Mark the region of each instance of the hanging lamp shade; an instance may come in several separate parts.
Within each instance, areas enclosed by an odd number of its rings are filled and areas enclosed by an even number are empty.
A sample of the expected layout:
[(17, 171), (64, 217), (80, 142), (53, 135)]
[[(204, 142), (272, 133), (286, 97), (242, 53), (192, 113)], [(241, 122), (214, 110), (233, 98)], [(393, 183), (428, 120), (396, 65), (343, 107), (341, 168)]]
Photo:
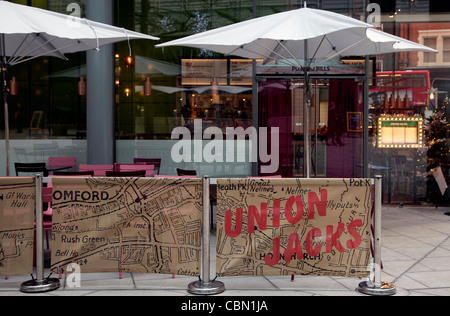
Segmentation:
[(18, 80), (17, 82), (16, 77), (12, 77), (12, 79), (10, 81), (10, 95), (15, 96), (17, 96), (19, 91), (17, 90), (19, 89), (18, 84)]
[(84, 77), (81, 76), (79, 81), (78, 84), (78, 95), (83, 96), (87, 95), (86, 94), (86, 80), (85, 82)]
[(211, 81), (211, 86), (212, 102), (213, 104), (217, 104), (220, 102), (219, 93), (219, 85), (217, 80), (218, 79), (214, 77), (212, 83)]
[(152, 84), (149, 77), (147, 77), (145, 82), (144, 83), (144, 93), (146, 96), (150, 96), (152, 93)]

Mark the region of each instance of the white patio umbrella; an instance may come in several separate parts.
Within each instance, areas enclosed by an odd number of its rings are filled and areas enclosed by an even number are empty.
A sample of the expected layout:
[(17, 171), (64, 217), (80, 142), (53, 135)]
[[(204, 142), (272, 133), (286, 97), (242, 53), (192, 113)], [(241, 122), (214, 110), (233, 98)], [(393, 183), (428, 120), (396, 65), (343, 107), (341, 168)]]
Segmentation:
[(5, 120), (6, 164), (7, 175), (10, 175), (9, 123), (7, 98), (8, 94), (7, 79), (7, 68), (42, 56), (51, 56), (66, 59), (64, 54), (91, 50), (99, 50), (101, 46), (125, 40), (138, 39), (159, 40), (159, 38), (105, 24), (37, 8), (16, 4), (6, 1), (0, 0), (0, 64), (2, 75), (3, 85)]
[[(222, 54), (254, 59), (263, 59), (265, 63), (276, 60), (302, 69), (305, 75), (306, 87), (305, 117), (309, 117), (310, 103), (310, 94), (309, 73), (312, 68), (338, 56), (359, 56), (388, 53), (400, 51), (417, 50), (436, 52), (424, 46), (407, 41), (380, 31), (376, 31), (372, 25), (360, 21), (340, 14), (322, 10), (307, 8), (306, 3), (304, 8), (270, 15), (238, 23), (157, 45), (155, 47), (184, 46), (211, 50)], [(304, 137), (305, 143), (306, 177), (310, 177), (311, 164), (310, 157), (310, 134), (309, 121), (305, 119), (305, 126)]]

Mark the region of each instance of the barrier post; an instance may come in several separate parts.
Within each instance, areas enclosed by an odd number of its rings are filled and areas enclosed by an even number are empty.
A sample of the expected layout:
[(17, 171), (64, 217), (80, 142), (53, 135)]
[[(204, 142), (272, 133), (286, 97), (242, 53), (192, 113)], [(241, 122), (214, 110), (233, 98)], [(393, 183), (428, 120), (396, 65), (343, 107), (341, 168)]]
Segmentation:
[(210, 274), (210, 223), (211, 219), (210, 214), (210, 176), (203, 176), (203, 199), (202, 222), (202, 250), (201, 273), (200, 280), (189, 284), (188, 289), (189, 293), (197, 295), (214, 295), (219, 294), (225, 291), (225, 287), (223, 283), (218, 281), (211, 281)]
[(382, 245), (381, 240), (382, 236), (382, 176), (378, 175), (375, 178), (375, 201), (374, 224), (374, 262), (369, 281), (365, 281), (360, 283), (357, 289), (360, 293), (377, 296), (384, 296), (395, 295), (397, 291), (395, 285), (391, 283), (381, 281), (381, 249)]
[(60, 283), (59, 279), (48, 278), (44, 278), (44, 240), (43, 217), (43, 200), (42, 196), (43, 180), (42, 175), (36, 175), (35, 179), (36, 193), (35, 197), (36, 235), (36, 257), (36, 272), (37, 278), (26, 282), (22, 283), (20, 290), (25, 293), (42, 293), (52, 291), (57, 289), (60, 287)]

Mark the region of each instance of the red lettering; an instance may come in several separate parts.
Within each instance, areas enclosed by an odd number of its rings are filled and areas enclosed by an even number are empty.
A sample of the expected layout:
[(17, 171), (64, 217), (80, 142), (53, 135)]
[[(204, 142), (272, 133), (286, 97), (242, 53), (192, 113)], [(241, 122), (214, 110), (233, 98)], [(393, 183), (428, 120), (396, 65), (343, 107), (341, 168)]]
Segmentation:
[(338, 226), (336, 233), (333, 233), (333, 226), (331, 225), (327, 226), (326, 247), (326, 252), (331, 254), (333, 250), (333, 246), (335, 246), (337, 250), (341, 253), (345, 251), (345, 249), (340, 243), (338, 239), (340, 238), (344, 231), (345, 227), (344, 223), (339, 223)]
[(239, 207), (236, 211), (235, 229), (233, 231), (232, 227), (233, 213), (231, 210), (225, 212), (225, 231), (226, 235), (232, 238), (236, 238), (237, 237), (241, 234), (242, 230), (243, 222), (243, 209)]
[(312, 257), (318, 256), (319, 255), (322, 248), (322, 244), (317, 244), (313, 249), (313, 241), (314, 237), (316, 237), (320, 238), (322, 235), (320, 228), (316, 228), (311, 230), (308, 234), (306, 239), (305, 246), (307, 253)]
[(267, 204), (263, 203), (261, 205), (261, 213), (259, 213), (257, 207), (252, 205), (249, 206), (248, 211), (248, 233), (252, 235), (255, 231), (255, 224), (254, 226), (255, 221), (255, 219), (258, 226), (258, 228), (263, 231), (267, 229), (267, 218), (268, 214), (267, 209)]
[(280, 200), (276, 200), (274, 201), (273, 210), (273, 227), (275, 228), (279, 228), (280, 226), (280, 206), (281, 202)]
[(285, 257), (285, 261), (288, 263), (292, 261), (292, 257), (295, 253), (297, 259), (299, 260), (303, 257), (303, 253), (300, 240), (299, 235), (295, 233), (293, 233), (292, 235), (291, 233), (288, 243), (287, 248), (284, 253)]
[(278, 264), (280, 256), (280, 238), (275, 238), (273, 241), (273, 254), (271, 255), (269, 254), (265, 256), (265, 263), (269, 266), (274, 266), (277, 264)]
[[(298, 223), (302, 218), (304, 209), (303, 206), (303, 202), (301, 196), (297, 196), (297, 197), (292, 196), (287, 202), (285, 208), (285, 216), (289, 223), (294, 224)], [(297, 210), (295, 217), (294, 215), (293, 217), (292, 210), (294, 203), (296, 204)]]
[(314, 192), (309, 192), (308, 197), (308, 219), (310, 219), (311, 220), (315, 218), (314, 210), (316, 206), (319, 216), (325, 217), (326, 216), (327, 206), (328, 201), (327, 200), (327, 190), (323, 189), (321, 191), (321, 202), (319, 199), (318, 195)]
[(362, 227), (364, 222), (360, 219), (351, 222), (348, 227), (348, 231), (350, 235), (354, 238), (354, 241), (350, 240), (347, 241), (347, 247), (350, 251), (350, 249), (354, 249), (360, 246), (362, 242), (362, 238), (359, 233), (354, 229), (357, 227)]

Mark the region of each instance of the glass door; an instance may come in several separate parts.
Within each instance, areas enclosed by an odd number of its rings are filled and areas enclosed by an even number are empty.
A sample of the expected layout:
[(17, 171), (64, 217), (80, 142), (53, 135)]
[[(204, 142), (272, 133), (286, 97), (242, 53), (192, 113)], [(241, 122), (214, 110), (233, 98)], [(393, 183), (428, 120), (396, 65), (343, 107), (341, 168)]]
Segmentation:
[[(363, 84), (351, 79), (311, 79), (311, 108), (307, 112), (305, 106), (304, 79), (269, 79), (259, 83), (259, 112), (260, 127), (279, 127), (279, 141), (280, 165), (278, 173), (291, 177), (307, 177), (307, 155), (310, 159), (310, 177), (329, 178), (336, 178), (363, 177)], [(309, 151), (307, 150), (308, 142), (304, 139), (309, 126)]]

